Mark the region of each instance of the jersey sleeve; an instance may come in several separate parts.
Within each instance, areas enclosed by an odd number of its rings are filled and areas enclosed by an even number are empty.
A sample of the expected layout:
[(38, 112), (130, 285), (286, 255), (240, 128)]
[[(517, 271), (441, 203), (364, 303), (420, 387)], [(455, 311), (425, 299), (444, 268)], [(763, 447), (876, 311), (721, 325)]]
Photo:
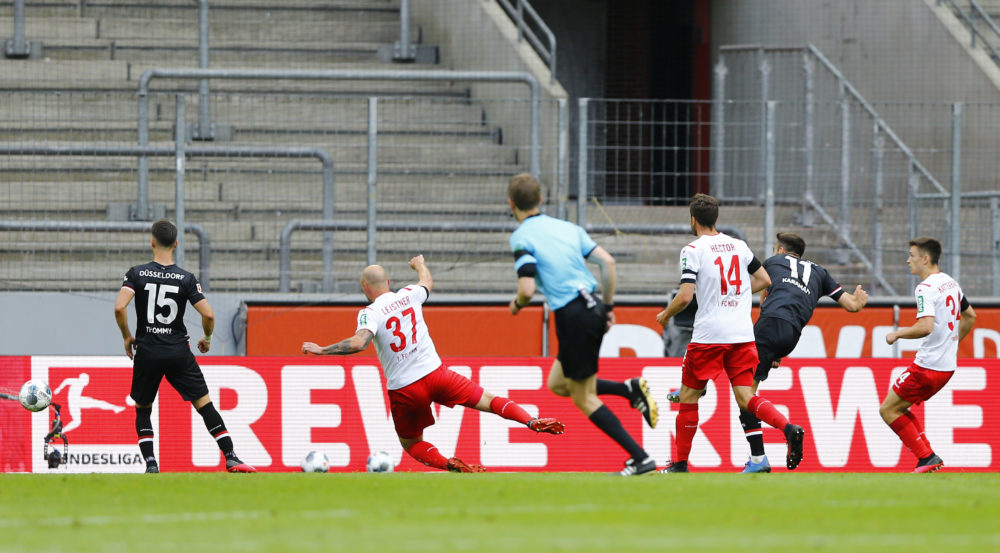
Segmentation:
[(935, 297), (933, 287), (922, 283), (917, 285), (915, 292), (917, 311), (916, 318), (920, 318), (935, 315), (934, 304)]
[(425, 303), (429, 296), (429, 291), (424, 286), (417, 284), (412, 284), (405, 287), (401, 290), (409, 298), (413, 301), (419, 304)]
[(122, 287), (130, 290), (135, 294), (138, 285), (135, 273), (134, 268), (130, 268), (126, 273), (123, 279)]
[(186, 278), (186, 286), (187, 296), (191, 304), (193, 305), (206, 298), (205, 297), (201, 285), (197, 278), (192, 274)]
[(367, 307), (359, 311), (357, 319), (357, 324), (356, 333), (362, 329), (370, 331), (373, 335), (377, 335), (378, 323), (376, 312), (369, 307)]
[(537, 271), (537, 261), (534, 255), (534, 249), (528, 241), (522, 239), (519, 233), (515, 232), (511, 237), (510, 242), (515, 262), (514, 267), (518, 277), (534, 277)]
[(695, 283), (700, 264), (695, 247), (691, 245), (687, 245), (680, 251), (679, 266), (681, 274), (680, 283)]
[(843, 295), (844, 291), (841, 286), (837, 283), (829, 273), (825, 269), (822, 271), (821, 290), (822, 295), (830, 296), (835, 302)]
[(578, 235), (580, 246), (580, 252), (583, 257), (587, 258), (597, 246), (597, 244), (582, 227), (577, 226), (576, 228)]

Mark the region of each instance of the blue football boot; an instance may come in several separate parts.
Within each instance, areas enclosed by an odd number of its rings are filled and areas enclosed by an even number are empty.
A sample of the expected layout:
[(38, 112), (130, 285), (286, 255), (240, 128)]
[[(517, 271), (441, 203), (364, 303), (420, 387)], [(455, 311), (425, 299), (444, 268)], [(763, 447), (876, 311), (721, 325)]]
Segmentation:
[(760, 463), (754, 463), (752, 460), (748, 460), (742, 473), (771, 473), (771, 467), (768, 460), (765, 455)]

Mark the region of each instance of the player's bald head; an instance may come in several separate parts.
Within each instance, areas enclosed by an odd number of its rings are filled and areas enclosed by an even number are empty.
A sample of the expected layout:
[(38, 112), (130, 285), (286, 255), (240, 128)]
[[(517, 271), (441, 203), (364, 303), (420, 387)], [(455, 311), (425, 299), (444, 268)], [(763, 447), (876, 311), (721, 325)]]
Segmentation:
[(379, 286), (387, 283), (388, 279), (385, 269), (379, 265), (370, 265), (363, 270), (361, 278), (362, 282), (367, 284), (370, 286)]

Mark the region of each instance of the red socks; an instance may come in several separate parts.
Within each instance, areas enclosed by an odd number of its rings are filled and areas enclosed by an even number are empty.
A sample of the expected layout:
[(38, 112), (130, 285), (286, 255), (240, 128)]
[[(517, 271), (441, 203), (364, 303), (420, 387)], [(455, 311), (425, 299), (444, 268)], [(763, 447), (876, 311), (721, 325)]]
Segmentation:
[(413, 445), (405, 451), (415, 459), (428, 466), (443, 470), (447, 470), (447, 459), (441, 455), (436, 446), (424, 441), (420, 441)]
[(760, 420), (779, 430), (784, 431), (785, 427), (789, 422), (787, 418), (778, 411), (771, 402), (755, 395), (750, 400), (747, 405), (747, 410), (754, 415)]
[(499, 397), (494, 397), (491, 401), (490, 406), (490, 410), (494, 413), (506, 419), (512, 420), (526, 425), (532, 418), (524, 409), (514, 402), (507, 398)]
[(923, 427), (911, 412), (907, 411), (892, 422), (889, 426), (899, 437), (905, 446), (919, 459), (925, 458), (933, 453), (923, 431)]
[(697, 403), (690, 404), (680, 404), (678, 414), (676, 418), (676, 443), (677, 449), (676, 458), (671, 459), (674, 462), (687, 461), (691, 450), (693, 438), (697, 430), (699, 417)]

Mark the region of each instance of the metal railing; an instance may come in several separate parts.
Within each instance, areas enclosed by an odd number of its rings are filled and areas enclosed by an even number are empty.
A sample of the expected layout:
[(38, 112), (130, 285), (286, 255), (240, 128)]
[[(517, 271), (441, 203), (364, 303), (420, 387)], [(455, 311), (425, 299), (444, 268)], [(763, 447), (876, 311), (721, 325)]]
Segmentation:
[[(299, 230), (310, 231), (367, 231), (448, 232), (513, 232), (519, 226), (513, 222), (498, 223), (484, 222), (452, 222), (404, 221), (378, 222), (372, 227), (368, 221), (336, 221), (294, 220), (286, 223), (281, 232), (279, 248), (279, 292), (286, 293), (291, 292), (291, 242), (292, 234)], [(588, 233), (620, 233), (651, 236), (669, 234), (684, 235), (691, 233), (690, 225), (672, 224), (622, 224), (618, 225), (604, 224), (588, 224), (583, 226)], [(739, 228), (727, 225), (720, 225), (717, 230), (746, 241), (746, 237)], [(369, 250), (367, 264), (376, 263), (373, 252)]]
[[(519, 43), (526, 38), (528, 42), (539, 56), (546, 62), (550, 71), (550, 83), (554, 84), (556, 80), (557, 60), (557, 45), (555, 35), (527, 0), (514, 0), (513, 4), (508, 0), (496, 0), (517, 26)], [(542, 41), (532, 28), (532, 26), (537, 27), (540, 32), (545, 35), (547, 46)], [(529, 17), (531, 21), (525, 20), (525, 14)]]
[[(0, 153), (7, 155), (95, 156), (128, 157), (142, 156), (157, 157), (174, 157), (178, 158), (176, 185), (175, 208), (179, 215), (178, 225), (188, 229), (193, 226), (183, 220), (184, 204), (184, 179), (183, 160), (187, 157), (267, 157), (318, 158), (323, 164), (323, 215), (325, 221), (332, 221), (334, 213), (334, 164), (328, 153), (317, 148), (213, 147), (185, 148), (179, 143), (172, 147), (144, 146), (76, 146), (0, 144)], [(331, 287), (333, 259), (332, 236), (325, 235), (323, 244), (324, 290)], [(183, 264), (184, 235), (178, 237), (177, 262)], [(208, 257), (201, 257), (202, 270), (209, 271)], [(148, 224), (143, 222), (128, 223), (148, 230)], [(183, 124), (177, 124), (178, 129), (183, 129)], [(179, 114), (183, 114), (182, 108), (178, 108)], [(120, 224), (109, 221), (108, 225)], [(98, 226), (106, 223), (94, 222)], [(203, 245), (209, 244), (205, 239)], [(124, 230), (132, 230), (131, 226)]]
[(3, 41), (3, 47), (5, 58), (22, 59), (30, 56), (32, 45), (25, 38), (25, 4), (24, 0), (14, 0), (13, 5), (13, 33), (12, 38)]
[[(540, 136), (541, 102), (540, 85), (533, 75), (521, 72), (488, 72), (433, 70), (429, 71), (387, 70), (294, 70), (154, 68), (144, 72), (139, 80), (138, 89), (138, 142), (140, 147), (149, 145), (149, 91), (153, 79), (160, 78), (205, 80), (209, 79), (292, 80), (356, 80), (417, 81), (458, 81), (523, 83), (530, 89), (530, 129), (529, 133), (530, 149), (530, 172), (536, 176), (540, 175), (541, 140)], [(137, 213), (140, 218), (148, 218), (148, 188), (149, 166), (147, 157), (139, 157)]]
[(974, 0), (969, 0), (969, 9), (967, 13), (953, 0), (937, 0), (937, 4), (947, 3), (952, 9), (957, 18), (969, 29), (971, 37), (970, 48), (977, 48), (977, 38), (981, 41), (994, 63), (1000, 66), (1000, 54), (985, 34), (981, 31), (976, 23), (976, 19), (982, 20), (993, 35), (993, 40), (1000, 39), (1000, 29), (989, 14)]
[[(0, 220), (0, 231), (43, 231), (47, 232), (84, 231), (113, 232), (141, 232), (150, 233), (151, 225), (146, 222), (116, 222), (94, 221), (60, 221)], [(210, 287), (211, 251), (210, 237), (203, 226), (193, 223), (183, 224), (185, 231), (196, 235), (199, 240), (199, 280), (204, 290), (208, 291)]]

